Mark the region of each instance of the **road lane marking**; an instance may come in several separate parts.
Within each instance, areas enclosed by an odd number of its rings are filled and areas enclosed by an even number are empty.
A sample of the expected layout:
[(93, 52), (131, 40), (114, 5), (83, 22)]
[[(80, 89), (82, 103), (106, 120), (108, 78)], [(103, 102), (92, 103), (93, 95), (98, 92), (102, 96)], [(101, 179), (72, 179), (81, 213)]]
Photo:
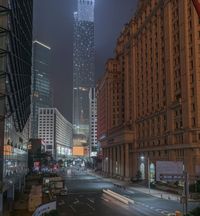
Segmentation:
[(161, 209), (154, 209), (158, 212), (164, 211)]
[(72, 210), (75, 214), (77, 212), (75, 208), (71, 205), (68, 206), (72, 209)]
[(89, 198), (86, 199), (92, 203), (94, 203), (94, 200), (93, 200)]
[(91, 206), (91, 205), (87, 203), (87, 206), (94, 211), (95, 211), (95, 208)]
[(161, 214), (166, 216), (167, 215), (170, 213), (169, 211), (161, 209), (156, 209), (155, 207), (147, 205), (147, 204), (139, 202), (135, 202), (138, 204), (150, 209), (157, 212), (161, 213)]
[(162, 213), (161, 214), (165, 215), (169, 214), (169, 212), (165, 210), (160, 212)]

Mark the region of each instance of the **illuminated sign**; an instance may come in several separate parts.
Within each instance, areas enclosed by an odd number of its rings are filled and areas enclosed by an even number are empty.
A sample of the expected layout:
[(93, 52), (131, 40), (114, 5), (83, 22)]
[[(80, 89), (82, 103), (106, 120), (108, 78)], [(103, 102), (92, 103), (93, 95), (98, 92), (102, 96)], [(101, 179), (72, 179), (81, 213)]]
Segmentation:
[(8, 155), (6, 156), (11, 155), (13, 154), (13, 147), (9, 145), (5, 145), (4, 148), (4, 155)]

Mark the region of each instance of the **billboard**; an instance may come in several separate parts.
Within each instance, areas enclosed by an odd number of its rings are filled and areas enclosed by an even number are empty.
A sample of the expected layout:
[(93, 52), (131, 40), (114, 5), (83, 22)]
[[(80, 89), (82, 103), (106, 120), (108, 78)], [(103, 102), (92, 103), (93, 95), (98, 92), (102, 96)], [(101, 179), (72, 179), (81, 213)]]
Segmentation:
[(35, 161), (34, 164), (34, 169), (35, 171), (39, 171), (40, 167), (40, 162), (39, 161)]
[(4, 150), (4, 155), (8, 156), (13, 154), (13, 147), (9, 145), (5, 145), (3, 146)]
[(73, 147), (73, 156), (86, 156), (87, 154), (87, 148), (85, 147), (80, 146), (77, 146)]
[[(181, 161), (156, 161), (156, 181), (160, 181), (164, 179), (159, 178), (161, 177), (161, 175), (165, 174), (169, 177), (170, 173), (173, 177), (173, 175), (182, 175), (183, 173), (183, 162)], [(170, 181), (170, 178), (168, 178), (167, 181)], [(173, 178), (172, 179), (173, 181)]]

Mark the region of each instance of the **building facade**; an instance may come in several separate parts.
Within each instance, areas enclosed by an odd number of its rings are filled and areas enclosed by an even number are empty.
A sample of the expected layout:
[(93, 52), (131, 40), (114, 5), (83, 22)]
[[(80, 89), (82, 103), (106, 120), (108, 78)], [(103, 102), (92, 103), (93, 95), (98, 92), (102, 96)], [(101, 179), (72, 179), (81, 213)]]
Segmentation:
[(33, 42), (33, 56), (32, 63), (33, 61), (32, 72), (32, 96), (31, 117), (31, 138), (38, 138), (38, 114), (39, 108), (48, 108), (52, 107), (52, 97), (50, 87), (49, 68), (50, 52), (51, 48), (45, 44), (37, 40), (36, 40), (34, 41)]
[(24, 182), (25, 175), (27, 174), (27, 148), (29, 135), (28, 130), (31, 99), (31, 68), (32, 46), (32, 12), (33, 4), (32, 0), (27, 1), (1, 0), (0, 3), (0, 25), (1, 29), (0, 36), (0, 68), (1, 66), (0, 75), (0, 149), (0, 215), (3, 210), (3, 203), (6, 199), (11, 202), (14, 198), (14, 191), (19, 190), (20, 191)]
[(118, 40), (117, 55), (116, 59), (108, 59), (106, 66), (106, 71), (102, 79), (98, 82), (97, 89), (97, 126), (97, 134), (98, 140), (101, 144), (102, 151), (103, 155), (103, 161), (102, 168), (105, 173), (112, 176), (119, 176), (117, 177), (128, 179), (130, 175), (130, 168), (132, 159), (129, 153), (133, 146), (133, 137), (134, 133), (130, 120), (131, 118), (126, 111), (131, 105), (129, 100), (131, 92), (128, 92), (128, 82), (131, 81), (127, 79), (128, 70), (127, 66), (125, 69), (125, 59), (122, 47), (121, 38)]
[[(200, 69), (198, 61), (200, 56), (199, 47), (200, 40), (199, 33), (200, 28), (199, 19), (191, 0), (179, 1), (172, 0), (168, 1), (161, 0), (141, 1), (138, 2), (138, 7), (135, 14), (131, 20), (124, 28), (117, 42), (115, 59), (119, 66), (119, 79), (120, 85), (119, 108), (120, 114), (119, 125), (129, 129), (132, 133), (132, 137), (128, 140), (123, 141), (117, 140), (117, 136), (112, 138), (111, 132), (115, 127), (108, 127), (116, 109), (113, 104), (109, 106), (107, 100), (103, 102), (101, 93), (97, 98), (98, 108), (98, 126), (104, 124), (103, 128), (98, 129), (98, 138), (102, 144), (104, 157), (103, 171), (111, 175), (116, 175), (117, 163), (123, 166), (124, 160), (128, 162), (125, 166), (128, 173), (118, 173), (123, 178), (135, 176), (138, 170), (144, 172), (143, 175), (147, 177), (147, 158), (150, 163), (151, 180), (155, 180), (156, 166), (156, 161), (182, 161), (184, 165), (184, 169), (192, 175), (196, 174), (200, 174), (200, 137), (199, 130), (200, 118), (199, 111), (200, 99), (198, 95), (200, 84), (199, 73)], [(112, 96), (112, 91), (108, 91), (109, 85), (105, 80), (109, 73), (107, 70), (99, 85), (99, 92), (104, 91), (108, 98), (114, 98), (118, 96), (116, 92)], [(108, 122), (103, 121), (105, 113), (102, 113), (101, 109), (106, 109), (107, 114), (111, 106), (111, 114), (107, 115)], [(125, 153), (120, 156), (117, 149), (124, 142)], [(140, 160), (142, 155), (146, 162)], [(103, 83), (107, 83), (104, 88), (102, 89)], [(119, 133), (124, 130), (118, 128)]]
[(89, 136), (89, 156), (92, 157), (96, 157), (98, 152), (98, 148), (97, 135), (97, 111), (96, 94), (96, 90), (95, 88), (91, 88), (89, 94), (89, 102), (90, 106), (89, 111), (90, 120), (89, 129), (90, 127)]
[(45, 145), (45, 151), (51, 154), (55, 160), (63, 159), (67, 156), (71, 155), (72, 141), (72, 135), (73, 131), (72, 124), (64, 118), (60, 112), (55, 108), (39, 108), (38, 129), (38, 137), (42, 139), (44, 141)]
[(94, 74), (95, 66), (94, 68), (95, 61), (94, 57), (95, 53), (94, 40), (94, 12), (95, 0), (91, 0), (87, 1), (83, 0), (78, 0), (78, 10), (74, 14), (74, 32), (73, 55), (73, 123), (75, 139), (74, 145), (88, 145), (89, 131), (89, 91), (91, 87), (94, 87)]

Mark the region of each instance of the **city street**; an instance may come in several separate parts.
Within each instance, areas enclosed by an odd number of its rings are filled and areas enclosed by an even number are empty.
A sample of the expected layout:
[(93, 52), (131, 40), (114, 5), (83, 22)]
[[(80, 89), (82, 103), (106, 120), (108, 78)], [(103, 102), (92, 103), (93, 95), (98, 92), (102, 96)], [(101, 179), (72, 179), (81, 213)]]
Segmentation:
[[(75, 216), (90, 215), (101, 215), (108, 216), (112, 215), (119, 216), (124, 216), (128, 215), (139, 216), (143, 215), (146, 216), (168, 215), (170, 213), (175, 212), (175, 210), (182, 210), (182, 205), (175, 201), (166, 200), (158, 198), (136, 191), (128, 189), (125, 190), (117, 188), (110, 182), (103, 178), (94, 176), (89, 174), (85, 171), (78, 169), (73, 168), (72, 170), (69, 170), (62, 174), (65, 178), (66, 184), (69, 190), (68, 196), (59, 196), (57, 200), (58, 208), (61, 215), (71, 215)], [(102, 189), (110, 189), (115, 191), (121, 194), (134, 199), (135, 204), (126, 205), (102, 193)], [(189, 208), (193, 208), (197, 206), (197, 204), (192, 204)]]

